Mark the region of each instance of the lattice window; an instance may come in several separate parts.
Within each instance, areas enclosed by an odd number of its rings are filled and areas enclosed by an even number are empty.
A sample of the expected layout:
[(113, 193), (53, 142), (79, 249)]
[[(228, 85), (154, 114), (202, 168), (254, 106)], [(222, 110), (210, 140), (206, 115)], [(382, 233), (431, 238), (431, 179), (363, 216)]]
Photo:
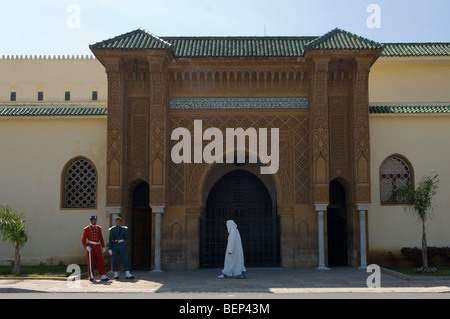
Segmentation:
[(403, 202), (400, 200), (396, 201), (392, 201), (390, 197), (394, 191), (400, 187), (411, 186), (412, 184), (412, 177), (411, 168), (409, 164), (402, 158), (398, 156), (393, 155), (384, 160), (380, 168), (380, 193), (381, 203), (386, 204), (400, 204)]
[(96, 208), (97, 186), (97, 174), (95, 166), (88, 159), (81, 158), (72, 162), (67, 168), (64, 174), (63, 205), (64, 208)]

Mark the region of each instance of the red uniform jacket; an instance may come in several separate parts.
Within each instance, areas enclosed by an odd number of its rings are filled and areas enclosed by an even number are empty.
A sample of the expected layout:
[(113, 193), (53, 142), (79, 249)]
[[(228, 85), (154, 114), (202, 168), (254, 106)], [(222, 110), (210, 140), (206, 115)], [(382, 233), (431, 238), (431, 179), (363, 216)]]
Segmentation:
[[(90, 225), (85, 227), (83, 233), (81, 241), (84, 248), (89, 245), (93, 247), (97, 246), (97, 247), (101, 248), (105, 247), (104, 239), (103, 239), (101, 226), (96, 225)], [(100, 242), (100, 245), (90, 244), (89, 243), (89, 241), (96, 242)]]

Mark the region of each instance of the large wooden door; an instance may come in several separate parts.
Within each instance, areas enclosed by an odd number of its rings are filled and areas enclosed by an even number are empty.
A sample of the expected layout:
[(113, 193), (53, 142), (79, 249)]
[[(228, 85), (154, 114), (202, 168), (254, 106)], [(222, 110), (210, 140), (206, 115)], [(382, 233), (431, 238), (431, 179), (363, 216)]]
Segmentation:
[(252, 267), (280, 266), (279, 221), (277, 213), (272, 208), (271, 198), (265, 186), (258, 177), (244, 170), (236, 170), (227, 174), (218, 180), (211, 190), (201, 220), (200, 267), (223, 267), (228, 236), (226, 221), (230, 219), (235, 221), (241, 236), (244, 253), (245, 266)]
[(330, 184), (330, 203), (327, 209), (327, 225), (328, 247), (328, 266), (348, 266), (347, 240), (347, 214), (345, 198), (345, 189), (338, 181), (332, 181)]
[(149, 203), (149, 185), (145, 181), (136, 186), (133, 192), (133, 230), (132, 265), (134, 269), (151, 269), (152, 233), (152, 212)]
[(133, 209), (133, 253), (132, 264), (134, 269), (144, 268), (149, 270), (151, 266), (152, 232), (152, 213), (150, 209)]

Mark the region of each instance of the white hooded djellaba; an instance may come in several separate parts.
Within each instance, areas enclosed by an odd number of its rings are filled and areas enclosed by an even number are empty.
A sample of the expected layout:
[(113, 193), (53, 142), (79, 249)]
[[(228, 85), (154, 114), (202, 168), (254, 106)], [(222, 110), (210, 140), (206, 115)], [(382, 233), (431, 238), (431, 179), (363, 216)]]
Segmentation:
[(233, 220), (228, 220), (226, 224), (229, 233), (227, 247), (225, 255), (224, 269), (222, 271), (223, 275), (228, 277), (239, 276), (246, 277), (246, 269), (244, 265), (244, 257), (241, 238), (237, 226)]

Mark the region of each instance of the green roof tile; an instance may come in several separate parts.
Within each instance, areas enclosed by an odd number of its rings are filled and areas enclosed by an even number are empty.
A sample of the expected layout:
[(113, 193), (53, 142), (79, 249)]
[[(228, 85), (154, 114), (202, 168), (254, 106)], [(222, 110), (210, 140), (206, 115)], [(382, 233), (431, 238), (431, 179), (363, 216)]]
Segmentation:
[(0, 116), (53, 116), (103, 116), (107, 114), (107, 107), (53, 107), (19, 106), (9, 106), (7, 107), (0, 107)]
[(305, 49), (312, 50), (351, 50), (355, 49), (360, 50), (369, 50), (380, 49), (384, 46), (377, 42), (367, 39), (346, 31), (337, 28), (307, 44)]
[(172, 44), (173, 51), (175, 56), (186, 57), (292, 57), (303, 56), (305, 44), (311, 41), (315, 37), (163, 37), (164, 40)]
[(89, 46), (92, 49), (159, 49), (167, 49), (171, 47), (171, 44), (152, 34), (142, 29), (138, 29), (115, 37)]
[[(6, 107), (0, 106), (0, 117), (31, 117), (48, 116), (52, 117), (67, 116), (107, 116), (107, 107), (51, 107), (29, 106), (8, 106)], [(400, 106), (390, 105), (370, 105), (369, 110), (370, 114), (437, 114), (450, 113), (450, 105), (434, 105), (410, 106), (404, 105)]]
[(450, 113), (450, 105), (440, 105), (418, 106), (396, 106), (374, 105), (370, 105), (369, 110), (370, 114), (419, 114), (442, 113)]
[(450, 43), (387, 43), (383, 52), (382, 56), (391, 57), (418, 56), (450, 56)]
[(306, 50), (383, 50), (381, 55), (385, 57), (422, 56), (450, 56), (450, 43), (390, 43), (382, 44), (337, 28), (322, 36), (301, 36), (295, 37), (291, 36), (263, 37), (158, 37), (142, 29), (138, 29), (98, 43), (91, 45), (91, 50), (113, 50), (118, 49), (125, 50), (138, 49), (161, 50), (172, 50), (175, 56), (182, 57), (297, 57), (304, 56)]
[[(51, 116), (103, 116), (107, 115), (107, 107), (47, 107), (25, 106), (10, 106), (6, 107), (0, 107), (0, 117), (3, 116)], [(400, 106), (390, 105), (391, 106), (383, 105), (371, 105), (368, 111), (372, 114), (415, 114), (438, 113), (450, 113), (450, 105), (434, 105), (410, 106), (404, 105)]]

